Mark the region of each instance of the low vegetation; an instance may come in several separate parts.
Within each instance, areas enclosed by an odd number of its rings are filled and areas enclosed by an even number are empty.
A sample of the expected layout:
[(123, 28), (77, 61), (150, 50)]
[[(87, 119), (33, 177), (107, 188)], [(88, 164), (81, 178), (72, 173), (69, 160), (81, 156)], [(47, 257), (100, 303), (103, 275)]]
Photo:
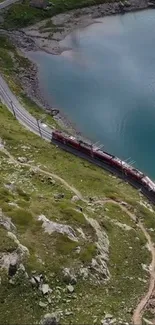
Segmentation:
[(111, 2), (115, 2), (112, 0), (113, 1), (99, 0), (78, 0), (78, 2), (74, 0), (69, 0), (63, 1), (57, 0), (49, 1), (49, 3), (50, 7), (46, 10), (42, 9), (38, 9), (30, 6), (30, 2), (27, 0), (23, 1), (25, 2), (13, 4), (6, 12), (5, 11), (4, 18), (3, 27), (8, 28), (22, 28), (44, 19), (51, 17), (59, 13), (61, 13), (68, 10), (80, 8), (88, 6), (96, 5), (102, 3)]

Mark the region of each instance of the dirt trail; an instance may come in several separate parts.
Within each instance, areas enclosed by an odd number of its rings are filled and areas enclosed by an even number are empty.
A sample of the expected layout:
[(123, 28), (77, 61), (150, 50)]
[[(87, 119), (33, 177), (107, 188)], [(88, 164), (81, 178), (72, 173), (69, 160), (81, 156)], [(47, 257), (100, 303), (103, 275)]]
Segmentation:
[[(146, 294), (140, 301), (135, 309), (133, 313), (132, 322), (133, 320), (133, 325), (142, 325), (142, 315), (144, 311), (145, 307), (151, 296), (155, 287), (155, 248), (150, 236), (146, 229), (140, 220), (137, 223), (137, 225), (141, 230), (145, 236), (146, 240), (147, 240), (148, 248), (151, 253), (152, 257), (152, 260), (150, 266), (150, 279), (149, 288)], [(132, 220), (136, 222), (136, 216), (132, 213), (125, 207), (123, 206), (118, 202), (116, 202), (111, 199), (106, 199), (105, 202), (107, 202), (119, 205), (123, 211), (127, 213), (130, 217)]]
[(155, 249), (154, 245), (151, 240), (151, 238), (150, 236), (141, 222), (139, 220), (138, 226), (139, 224), (139, 226), (143, 232), (147, 240), (148, 244), (152, 257), (152, 259), (150, 267), (150, 282), (148, 291), (144, 297), (141, 300), (134, 311), (132, 320), (134, 325), (141, 325), (142, 323), (142, 314), (146, 305), (150, 298), (155, 288)]
[[(146, 229), (140, 220), (137, 221), (136, 215), (129, 211), (127, 207), (123, 205), (119, 202), (117, 202), (111, 199), (105, 198), (106, 199), (94, 201), (93, 204), (98, 203), (112, 203), (118, 205), (122, 210), (122, 211), (126, 212), (133, 221), (138, 225), (136, 226), (140, 228), (144, 235), (147, 241), (148, 247), (151, 253), (152, 257), (151, 265), (150, 266), (150, 282), (149, 286), (148, 291), (145, 296), (141, 299), (134, 311), (133, 313), (132, 322), (133, 320), (133, 325), (142, 325), (142, 315), (144, 311), (145, 307), (151, 296), (153, 291), (155, 288), (155, 248), (150, 236)], [(84, 199), (81, 193), (73, 186), (72, 186), (62, 178), (56, 174), (48, 172), (42, 169), (41, 168), (28, 163), (23, 163), (18, 161), (3, 147), (4, 148), (0, 148), (0, 150), (4, 152), (10, 159), (13, 163), (24, 166), (29, 167), (34, 170), (37, 171), (54, 178), (60, 181), (66, 188), (70, 190), (82, 200), (83, 202), (88, 203), (88, 201)]]
[(85, 202), (86, 202), (83, 197), (81, 193), (74, 187), (72, 186), (62, 178), (56, 174), (54, 173), (48, 172), (44, 170), (37, 166), (33, 166), (32, 164), (21, 162), (17, 160), (10, 154), (8, 150), (3, 147), (1, 148), (0, 146), (0, 150), (6, 154), (10, 159), (10, 161), (14, 163), (15, 164), (31, 168), (32, 169), (34, 169), (34, 171), (39, 172), (50, 177), (52, 177), (61, 182), (66, 188), (70, 190), (80, 199)]
[[(82, 195), (76, 188), (72, 186), (62, 178), (56, 174), (55, 173), (51, 173), (41, 169), (40, 167), (34, 167), (35, 170), (40, 172), (50, 177), (52, 177), (58, 180), (67, 188), (73, 192), (76, 196), (83, 201), (85, 201), (82, 196)], [(23, 165), (28, 166), (32, 168), (33, 166), (29, 164), (25, 164)]]

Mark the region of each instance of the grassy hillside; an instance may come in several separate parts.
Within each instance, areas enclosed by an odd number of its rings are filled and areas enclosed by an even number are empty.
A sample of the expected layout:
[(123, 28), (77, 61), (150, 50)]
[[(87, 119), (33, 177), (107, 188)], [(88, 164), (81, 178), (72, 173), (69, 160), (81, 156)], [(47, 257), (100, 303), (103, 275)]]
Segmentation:
[[(1, 123), (0, 134), (1, 141), (0, 150), (0, 162), (1, 166), (0, 183), (0, 273), (1, 278), (0, 291), (0, 319), (3, 324), (34, 324), (42, 319), (43, 315), (56, 312), (61, 318), (61, 324), (85, 324), (100, 323), (107, 313), (111, 313), (117, 324), (119, 319), (130, 321), (133, 311), (142, 295), (148, 290), (148, 273), (145, 269), (150, 262), (151, 256), (146, 247), (146, 241), (145, 237), (128, 212), (133, 212), (140, 217), (147, 229), (154, 228), (155, 213), (147, 204), (139, 192), (110, 174), (82, 160), (60, 150), (24, 129), (7, 110), (4, 106), (0, 104), (0, 119)], [(7, 261), (10, 257), (17, 257), (14, 269)], [(52, 290), (47, 293), (42, 292), (44, 283)], [(126, 211), (124, 210), (122, 201), (126, 202)], [(42, 275), (38, 282), (33, 278)], [(149, 230), (152, 237), (154, 240), (154, 232)], [(69, 275), (65, 274), (67, 268)], [(71, 288), (67, 286), (72, 283)]]
[(27, 0), (23, 1), (25, 2), (14, 4), (8, 9), (4, 15), (4, 21), (3, 26), (6, 28), (20, 28), (25, 27), (39, 21), (53, 16), (57, 14), (68, 10), (75, 9), (107, 2), (115, 2), (112, 0), (108, 1), (104, 0), (77, 0), (79, 1), (71, 0), (65, 0), (67, 1), (57, 0), (49, 1), (50, 4), (51, 2), (51, 6), (49, 10), (37, 9), (30, 6), (30, 2)]

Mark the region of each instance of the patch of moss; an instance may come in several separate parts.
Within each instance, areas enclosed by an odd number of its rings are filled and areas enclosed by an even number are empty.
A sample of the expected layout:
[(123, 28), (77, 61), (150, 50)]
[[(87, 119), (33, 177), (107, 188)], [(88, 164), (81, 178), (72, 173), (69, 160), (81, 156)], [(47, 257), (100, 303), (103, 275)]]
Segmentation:
[(72, 224), (73, 223), (81, 225), (83, 225), (87, 224), (87, 222), (82, 212), (78, 211), (75, 210), (75, 209), (68, 207), (63, 207), (63, 204), (60, 204), (60, 211), (62, 215), (62, 218), (68, 222)]
[(76, 242), (70, 239), (65, 235), (63, 235), (59, 234), (57, 237), (55, 244), (56, 252), (63, 255), (64, 254), (69, 254), (74, 251), (75, 251), (76, 247), (78, 246), (78, 242)]
[(19, 187), (17, 188), (16, 189), (17, 194), (21, 197), (26, 201), (29, 201), (30, 199), (30, 195), (24, 191), (20, 188)]
[(7, 231), (3, 228), (4, 227), (0, 225), (0, 252), (7, 252), (11, 253), (12, 252), (17, 248), (17, 244), (10, 238), (7, 235)]
[(8, 212), (8, 216), (10, 216), (14, 224), (18, 226), (25, 227), (29, 226), (32, 222), (33, 221), (33, 217), (30, 211), (25, 210), (20, 208), (17, 208), (15, 209), (10, 212)]
[(86, 244), (83, 248), (82, 246), (82, 249), (80, 253), (80, 256), (79, 257), (81, 261), (85, 264), (89, 264), (91, 262), (92, 258), (94, 258), (96, 256), (97, 250), (96, 244), (92, 243), (90, 243)]
[(13, 193), (12, 193), (6, 188), (2, 188), (4, 187), (0, 188), (0, 202), (4, 203), (5, 202), (10, 202), (14, 197)]

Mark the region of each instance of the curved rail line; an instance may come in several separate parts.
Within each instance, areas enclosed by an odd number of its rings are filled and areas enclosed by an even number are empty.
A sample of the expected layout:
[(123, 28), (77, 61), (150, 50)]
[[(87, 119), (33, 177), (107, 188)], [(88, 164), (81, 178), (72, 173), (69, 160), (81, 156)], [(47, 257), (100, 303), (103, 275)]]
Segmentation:
[(134, 187), (142, 192), (144, 196), (148, 198), (155, 205), (155, 193), (151, 192), (141, 184), (137, 181), (124, 174), (121, 170), (119, 170), (112, 166), (110, 166), (105, 162), (99, 161), (94, 158), (90, 157), (85, 153), (79, 151), (64, 144), (59, 143), (52, 138), (52, 133), (54, 129), (47, 127), (45, 128), (43, 124), (38, 120), (31, 115), (21, 104), (17, 99), (8, 86), (4, 79), (0, 75), (0, 97), (1, 101), (5, 104), (11, 113), (15, 116), (18, 121), (31, 131), (46, 140), (58, 146), (62, 149), (73, 154), (90, 162), (116, 175), (120, 178), (129, 183)]

